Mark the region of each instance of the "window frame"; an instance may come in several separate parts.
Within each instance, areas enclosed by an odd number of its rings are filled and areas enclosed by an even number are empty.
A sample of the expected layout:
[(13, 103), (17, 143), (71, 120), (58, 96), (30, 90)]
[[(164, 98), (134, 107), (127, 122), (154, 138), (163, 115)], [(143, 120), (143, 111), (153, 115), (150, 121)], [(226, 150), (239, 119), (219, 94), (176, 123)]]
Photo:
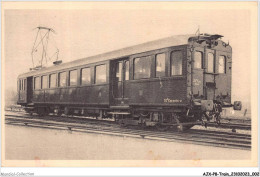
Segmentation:
[[(68, 85), (67, 80), (68, 79), (67, 76), (67, 71), (62, 71), (58, 72), (58, 86), (59, 88), (66, 87)], [(60, 83), (60, 75), (61, 73), (65, 73), (65, 86), (61, 86)]]
[[(146, 55), (142, 56), (138, 56), (134, 58), (133, 59), (133, 80), (149, 79), (152, 77), (152, 71), (153, 59), (154, 55)], [(135, 65), (135, 61), (136, 59), (140, 59), (141, 60), (143, 58), (147, 58), (145, 57), (150, 57), (150, 68), (149, 66), (150, 70), (149, 73), (149, 77), (141, 78), (136, 78), (135, 75), (135, 69), (136, 69)]]
[[(68, 77), (69, 81), (68, 79), (68, 84), (66, 85), (71, 86), (77, 86), (78, 84), (78, 70), (76, 69), (71, 69), (73, 70), (69, 70), (68, 73), (69, 73)], [(75, 85), (71, 85), (71, 72), (72, 72), (75, 71), (76, 73), (76, 84)]]
[[(123, 80), (125, 81), (129, 81), (130, 79), (130, 61), (128, 60), (124, 60), (123, 62), (124, 74), (123, 78), (124, 76)], [(126, 65), (127, 67), (126, 63), (128, 63), (128, 71), (127, 69)], [(128, 73), (128, 77), (126, 77), (127, 74), (125, 73)]]
[[(42, 75), (41, 78), (41, 89), (47, 89), (48, 87), (48, 76), (46, 75)], [(46, 77), (47, 81), (46, 79), (47, 85), (46, 83), (46, 88), (43, 88), (43, 77)]]
[(24, 85), (23, 86), (23, 90), (26, 90), (26, 79), (23, 79)]
[[(157, 78), (166, 77), (166, 68), (167, 56), (165, 52), (161, 52), (163, 53), (159, 53), (155, 54), (155, 56), (154, 60), (155, 64), (154, 63), (155, 67), (155, 75), (154, 73), (156, 79)], [(163, 54), (164, 54), (165, 58), (164, 56), (164, 75), (162, 76), (157, 76), (157, 56), (162, 54)]]
[[(35, 76), (33, 81), (34, 85), (33, 86), (34, 90), (40, 90), (41, 88), (41, 77), (39, 76)], [(36, 88), (36, 78), (40, 79), (39, 80), (39, 88)]]
[[(101, 64), (99, 64), (94, 66), (94, 84), (98, 84), (96, 85), (103, 84), (107, 84), (108, 81), (107, 76), (107, 64), (105, 63)], [(102, 66), (104, 65), (105, 67), (105, 75), (106, 81), (101, 83), (97, 83), (97, 67)]]
[[(177, 50), (170, 51), (170, 59), (169, 57), (170, 61), (170, 77), (179, 77), (184, 75), (183, 69), (184, 55), (183, 49), (175, 49)], [(182, 56), (181, 63), (181, 74), (179, 75), (173, 75), (172, 70), (172, 57), (173, 53), (178, 53), (176, 52), (181, 52)]]
[[(215, 69), (216, 71), (215, 66), (216, 65), (215, 62), (216, 64), (215, 60), (216, 62), (215, 56), (213, 52), (208, 52), (207, 55), (207, 73), (215, 73)], [(213, 58), (213, 71), (209, 71), (209, 54), (212, 54)]]
[[(204, 63), (203, 59), (204, 57), (204, 53), (202, 51), (196, 50), (195, 49), (194, 55), (194, 59), (192, 60), (194, 60), (193, 64), (193, 68), (196, 69), (204, 69)], [(195, 59), (196, 53), (200, 53), (201, 55), (201, 67), (199, 68), (195, 67)]]
[[(53, 73), (49, 74), (49, 77), (48, 88), (57, 88), (57, 73)], [(51, 76), (54, 75), (55, 75), (55, 86), (53, 87), (51, 87)]]
[(22, 82), (21, 89), (22, 90), (24, 90), (24, 79), (21, 79), (21, 84)]
[(18, 89), (20, 92), (21, 88), (21, 79), (19, 79), (18, 82)]
[[(115, 78), (119, 78), (119, 79), (115, 81), (120, 82), (122, 82), (124, 80), (123, 75), (123, 71), (124, 73), (123, 69), (124, 65), (123, 67), (124, 63), (124, 61), (118, 61), (120, 62), (116, 62), (116, 67)], [(117, 73), (119, 76), (120, 77), (117, 77)]]
[[(91, 67), (83, 67), (85, 68), (80, 68), (80, 85), (83, 86), (87, 85), (91, 85)], [(83, 84), (82, 79), (82, 71), (85, 69), (89, 69), (89, 76), (90, 80), (89, 83), (85, 84)]]
[[(226, 74), (226, 64), (227, 60), (225, 55), (219, 55), (218, 58), (218, 73), (221, 74)], [(220, 57), (223, 57), (224, 61), (224, 72), (219, 72), (220, 70), (219, 71), (220, 66), (219, 68), (220, 64), (219, 66)]]

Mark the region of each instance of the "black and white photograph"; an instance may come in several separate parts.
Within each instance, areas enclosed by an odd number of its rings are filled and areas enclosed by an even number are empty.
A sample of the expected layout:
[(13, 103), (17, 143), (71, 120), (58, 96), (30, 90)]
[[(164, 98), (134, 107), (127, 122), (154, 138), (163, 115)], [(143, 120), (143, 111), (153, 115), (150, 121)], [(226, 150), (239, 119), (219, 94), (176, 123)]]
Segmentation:
[(6, 167), (12, 166), (21, 167), (25, 166), (44, 167), (74, 166), (83, 167), (97, 166), (168, 167), (205, 167), (220, 166), (230, 167), (257, 166), (258, 139), (257, 62), (257, 2), (22, 2), (2, 3), (2, 150), (2, 165)]

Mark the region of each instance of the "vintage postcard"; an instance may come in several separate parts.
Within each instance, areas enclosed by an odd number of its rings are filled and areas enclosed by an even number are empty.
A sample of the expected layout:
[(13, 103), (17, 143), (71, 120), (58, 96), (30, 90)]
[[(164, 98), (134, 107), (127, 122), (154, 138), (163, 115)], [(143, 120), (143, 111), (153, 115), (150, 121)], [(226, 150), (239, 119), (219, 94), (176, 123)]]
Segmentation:
[(65, 167), (215, 167), (257, 167), (258, 141), (258, 129), (257, 72), (258, 60), (257, 41), (258, 37), (257, 2), (2, 2), (2, 73), (2, 125), (2, 166), (7, 167)]

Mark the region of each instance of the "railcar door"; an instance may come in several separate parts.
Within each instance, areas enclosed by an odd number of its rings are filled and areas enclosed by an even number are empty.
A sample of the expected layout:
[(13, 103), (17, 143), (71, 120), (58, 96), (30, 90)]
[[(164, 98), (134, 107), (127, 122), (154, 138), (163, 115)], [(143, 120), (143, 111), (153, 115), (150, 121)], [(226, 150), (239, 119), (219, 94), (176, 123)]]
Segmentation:
[(215, 67), (216, 59), (216, 54), (215, 50), (207, 49), (205, 49), (205, 59), (204, 76), (204, 89), (205, 91), (206, 99), (211, 100), (215, 99), (216, 81), (215, 83), (216, 71)]
[(32, 102), (33, 92), (33, 77), (28, 77), (27, 80), (27, 103), (31, 103)]
[(128, 79), (129, 81), (129, 61), (126, 57), (126, 59), (121, 59), (117, 61), (114, 62), (112, 71), (113, 71), (112, 75), (113, 77), (113, 81), (112, 94), (114, 105), (124, 105), (128, 104), (128, 97), (126, 92), (125, 92), (127, 85), (126, 86)]
[(204, 81), (204, 64), (203, 60), (204, 56), (204, 49), (202, 48), (195, 48), (193, 55), (193, 59), (192, 76), (192, 93), (194, 98), (197, 99), (201, 99), (205, 98), (204, 93), (203, 87)]

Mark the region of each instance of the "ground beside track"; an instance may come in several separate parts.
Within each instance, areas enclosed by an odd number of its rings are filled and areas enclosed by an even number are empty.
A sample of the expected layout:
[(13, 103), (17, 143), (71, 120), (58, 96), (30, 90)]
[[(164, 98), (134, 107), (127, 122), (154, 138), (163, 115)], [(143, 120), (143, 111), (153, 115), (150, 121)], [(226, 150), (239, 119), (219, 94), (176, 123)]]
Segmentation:
[(9, 125), (5, 125), (5, 136), (6, 149), (5, 154), (6, 160), (88, 160), (236, 160), (251, 159), (251, 151), (235, 149), (231, 149), (198, 145), (188, 143), (168, 142), (154, 140), (130, 138), (131, 137), (122, 137), (99, 134), (85, 133), (76, 132), (65, 130), (57, 130), (17, 126)]

